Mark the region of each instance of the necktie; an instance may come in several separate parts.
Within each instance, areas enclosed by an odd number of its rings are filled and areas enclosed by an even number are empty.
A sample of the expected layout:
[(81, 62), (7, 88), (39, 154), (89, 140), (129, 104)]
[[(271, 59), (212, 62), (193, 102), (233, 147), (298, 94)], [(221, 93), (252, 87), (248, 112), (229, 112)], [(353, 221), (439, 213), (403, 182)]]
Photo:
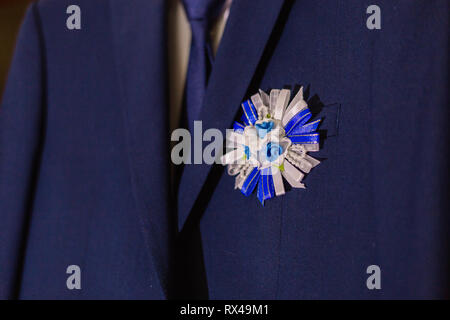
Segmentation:
[(183, 4), (191, 27), (192, 36), (190, 52), (187, 75), (186, 79), (185, 104), (186, 109), (184, 113), (187, 117), (186, 121), (189, 129), (193, 132), (193, 121), (198, 119), (203, 102), (209, 73), (211, 69), (213, 55), (209, 35), (209, 31), (211, 24), (218, 15), (225, 0), (183, 0)]

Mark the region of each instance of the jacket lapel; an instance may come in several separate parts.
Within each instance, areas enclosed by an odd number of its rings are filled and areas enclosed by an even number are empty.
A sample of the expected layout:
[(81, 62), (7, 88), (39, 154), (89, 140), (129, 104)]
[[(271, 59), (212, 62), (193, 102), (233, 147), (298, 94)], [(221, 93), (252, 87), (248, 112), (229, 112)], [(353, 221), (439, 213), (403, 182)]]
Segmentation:
[(169, 191), (168, 124), (166, 51), (166, 0), (116, 0), (110, 2), (114, 52), (116, 60), (116, 65), (121, 93), (125, 128), (133, 192), (136, 202), (140, 227), (160, 282), (163, 293), (167, 295), (168, 281), (170, 236), (172, 233), (169, 226), (169, 205), (168, 197)]
[[(246, 93), (276, 22), (284, 2), (280, 0), (267, 0), (255, 2), (234, 0), (230, 9), (230, 15), (219, 47), (210, 78), (200, 119), (202, 121), (203, 131), (209, 128), (218, 128), (224, 135), (226, 129), (231, 127), (232, 122), (240, 108), (240, 104), (245, 97)], [(210, 165), (204, 164), (200, 165), (185, 165), (181, 178), (178, 195), (178, 218), (179, 230), (183, 226), (205, 182), (211, 167)]]

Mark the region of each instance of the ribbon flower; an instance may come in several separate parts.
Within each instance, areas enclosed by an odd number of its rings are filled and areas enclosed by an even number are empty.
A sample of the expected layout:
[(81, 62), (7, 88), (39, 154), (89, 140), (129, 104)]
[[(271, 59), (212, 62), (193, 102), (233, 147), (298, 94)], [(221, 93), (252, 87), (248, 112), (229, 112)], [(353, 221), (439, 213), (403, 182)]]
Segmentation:
[(321, 119), (310, 122), (312, 115), (303, 97), (303, 87), (299, 91), (289, 104), (291, 91), (286, 89), (274, 89), (270, 91), (270, 95), (261, 90), (250, 99), (242, 103), (243, 114), (240, 122), (234, 122), (233, 130), (227, 133), (227, 148), (233, 149), (221, 158), (222, 165), (228, 165), (228, 174), (235, 177), (235, 188), (239, 188), (245, 196), (249, 196), (257, 187), (257, 197), (263, 205), (265, 200), (285, 194), (283, 178), (294, 188), (305, 188), (304, 184), (301, 182), (305, 174), (321, 162), (306, 153), (319, 150), (319, 134), (317, 130)]

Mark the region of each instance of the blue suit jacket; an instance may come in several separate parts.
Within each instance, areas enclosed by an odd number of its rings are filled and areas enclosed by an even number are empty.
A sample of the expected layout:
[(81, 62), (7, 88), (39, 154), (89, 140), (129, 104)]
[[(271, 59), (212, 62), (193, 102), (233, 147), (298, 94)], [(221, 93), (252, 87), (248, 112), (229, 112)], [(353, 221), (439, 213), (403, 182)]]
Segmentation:
[[(220, 166), (185, 165), (175, 197), (170, 188), (170, 170), (167, 90), (166, 5), (163, 0), (49, 1), (34, 3), (28, 11), (21, 30), (0, 113), (0, 298), (57, 298), (61, 299), (206, 297), (215, 298), (430, 298), (448, 295), (448, 167), (449, 1), (376, 1), (381, 10), (382, 30), (366, 29), (368, 1), (268, 1), (233, 1), (229, 18), (210, 78), (201, 118), (204, 128), (227, 129), (239, 113), (240, 102), (259, 89), (306, 85), (309, 105), (325, 120), (321, 128), (324, 143), (317, 156), (325, 160), (306, 179), (307, 190), (294, 190), (261, 206), (255, 197), (245, 197), (233, 189), (234, 181)], [(67, 5), (78, 4), (82, 12), (82, 30), (68, 30), (65, 25)], [(82, 271), (82, 290), (66, 289), (66, 267), (79, 264)], [(368, 290), (366, 267), (375, 264), (381, 267), (381, 290)]]

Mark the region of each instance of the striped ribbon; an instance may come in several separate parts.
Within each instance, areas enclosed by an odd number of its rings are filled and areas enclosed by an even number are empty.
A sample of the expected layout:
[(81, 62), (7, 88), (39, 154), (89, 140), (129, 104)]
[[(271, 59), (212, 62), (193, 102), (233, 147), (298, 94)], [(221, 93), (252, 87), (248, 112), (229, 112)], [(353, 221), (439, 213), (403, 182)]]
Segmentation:
[(244, 131), (245, 126), (242, 124), (236, 121), (233, 124), (233, 129), (234, 131), (239, 133), (243, 133)]
[(286, 134), (288, 135), (292, 132), (291, 131), (298, 127), (303, 125), (310, 119), (312, 115), (309, 110), (309, 108), (306, 108), (298, 113), (289, 121), (285, 127)]
[(258, 116), (257, 111), (251, 100), (246, 100), (245, 102), (241, 104), (242, 108), (244, 112), (245, 117), (247, 120), (246, 124), (247, 123), (248, 123), (252, 125), (258, 120)]
[(311, 133), (317, 130), (318, 127), (322, 119), (318, 119), (318, 120), (308, 123), (302, 126), (298, 126), (291, 130), (290, 135), (295, 135), (307, 133)]
[(294, 144), (318, 144), (320, 139), (319, 134), (320, 133), (311, 133), (309, 134), (291, 135), (287, 136), (292, 142)]
[(264, 201), (269, 199), (275, 196), (275, 193), (273, 179), (270, 166), (267, 168), (261, 169), (261, 175), (259, 179), (258, 189), (257, 196), (261, 203), (264, 205)]
[(259, 179), (260, 175), (259, 169), (256, 167), (255, 167), (248, 176), (244, 182), (242, 188), (241, 187), (241, 192), (246, 196), (252, 195), (251, 194), (255, 188)]

